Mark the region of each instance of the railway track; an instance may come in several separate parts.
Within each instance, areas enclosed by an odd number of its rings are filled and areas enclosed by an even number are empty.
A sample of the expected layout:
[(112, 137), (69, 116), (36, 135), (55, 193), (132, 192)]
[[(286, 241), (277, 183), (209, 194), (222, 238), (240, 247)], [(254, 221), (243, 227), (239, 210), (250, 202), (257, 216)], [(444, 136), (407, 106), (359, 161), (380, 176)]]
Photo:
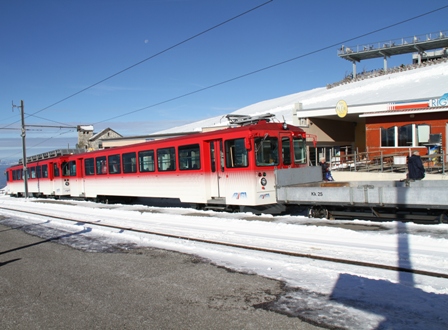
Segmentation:
[(1, 210), (16, 212), (20, 214), (27, 214), (42, 217), (50, 218), (77, 224), (87, 225), (92, 227), (113, 229), (121, 231), (127, 231), (131, 232), (185, 240), (189, 241), (242, 249), (269, 253), (323, 261), (340, 264), (344, 264), (369, 268), (381, 269), (399, 272), (403, 272), (418, 275), (422, 275), (432, 277), (448, 279), (448, 274), (404, 267), (387, 265), (382, 264), (331, 257), (307, 253), (302, 253), (279, 249), (269, 248), (252, 245), (228, 242), (216, 240), (205, 239), (188, 235), (184, 235), (172, 234), (154, 230), (141, 229), (130, 226), (126, 226), (113, 224), (108, 224), (100, 220), (90, 221), (75, 219), (69, 217), (52, 215), (47, 213), (22, 210), (8, 207), (0, 207)]

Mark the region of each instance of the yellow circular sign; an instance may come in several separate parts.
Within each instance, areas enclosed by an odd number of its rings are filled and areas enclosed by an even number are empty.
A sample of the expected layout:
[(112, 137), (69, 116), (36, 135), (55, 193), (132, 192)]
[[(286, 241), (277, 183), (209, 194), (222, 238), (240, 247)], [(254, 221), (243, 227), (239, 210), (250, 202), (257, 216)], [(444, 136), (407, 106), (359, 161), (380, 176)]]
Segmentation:
[(342, 118), (346, 116), (348, 112), (348, 108), (347, 103), (343, 100), (341, 100), (337, 103), (336, 108), (336, 112), (339, 117)]

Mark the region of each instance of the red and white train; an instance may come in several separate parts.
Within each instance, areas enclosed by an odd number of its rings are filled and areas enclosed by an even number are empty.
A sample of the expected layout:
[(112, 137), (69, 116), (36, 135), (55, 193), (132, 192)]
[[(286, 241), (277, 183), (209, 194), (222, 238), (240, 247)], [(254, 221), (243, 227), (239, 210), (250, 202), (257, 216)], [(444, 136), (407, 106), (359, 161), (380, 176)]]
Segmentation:
[[(121, 201), (145, 198), (172, 199), (204, 208), (239, 210), (245, 207), (264, 209), (277, 205), (274, 169), (307, 167), (306, 133), (300, 128), (282, 123), (271, 122), (272, 114), (257, 118), (228, 116), (231, 127), (219, 130), (89, 152), (73, 153), (55, 152), (53, 158), (50, 152), (27, 162), (27, 178), (28, 194), (33, 196), (70, 197), (99, 201)], [(25, 196), (23, 165), (19, 164), (7, 169), (7, 189), (12, 196)]]

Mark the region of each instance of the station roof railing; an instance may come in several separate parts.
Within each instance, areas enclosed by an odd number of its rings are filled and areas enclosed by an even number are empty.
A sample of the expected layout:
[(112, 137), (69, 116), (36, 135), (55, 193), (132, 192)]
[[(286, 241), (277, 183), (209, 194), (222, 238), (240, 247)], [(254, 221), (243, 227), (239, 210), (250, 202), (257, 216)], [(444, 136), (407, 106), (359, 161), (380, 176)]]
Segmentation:
[(359, 62), (368, 59), (389, 57), (394, 55), (398, 55), (417, 52), (422, 53), (426, 51), (448, 47), (448, 31), (440, 31), (433, 33), (403, 38), (368, 44), (360, 45), (353, 47), (347, 47), (343, 45), (338, 51), (338, 56), (344, 59), (354, 62)]

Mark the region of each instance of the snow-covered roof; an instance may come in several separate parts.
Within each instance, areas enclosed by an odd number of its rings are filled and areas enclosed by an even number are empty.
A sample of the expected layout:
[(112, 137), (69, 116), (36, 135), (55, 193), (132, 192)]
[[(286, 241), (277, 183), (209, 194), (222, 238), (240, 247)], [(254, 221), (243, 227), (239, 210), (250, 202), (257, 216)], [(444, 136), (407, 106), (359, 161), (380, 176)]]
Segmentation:
[[(439, 98), (448, 91), (448, 61), (394, 73), (376, 76), (353, 82), (342, 84), (332, 88), (321, 87), (255, 103), (232, 112), (234, 114), (256, 116), (267, 113), (275, 114), (278, 121), (293, 124), (293, 110), (300, 102), (302, 111), (327, 108), (335, 108), (338, 101), (345, 100), (348, 105), (356, 105), (395, 102), (410, 100)], [(226, 124), (226, 119), (222, 116), (218, 116), (161, 131), (156, 133), (163, 133), (199, 131), (204, 127), (210, 127)]]

